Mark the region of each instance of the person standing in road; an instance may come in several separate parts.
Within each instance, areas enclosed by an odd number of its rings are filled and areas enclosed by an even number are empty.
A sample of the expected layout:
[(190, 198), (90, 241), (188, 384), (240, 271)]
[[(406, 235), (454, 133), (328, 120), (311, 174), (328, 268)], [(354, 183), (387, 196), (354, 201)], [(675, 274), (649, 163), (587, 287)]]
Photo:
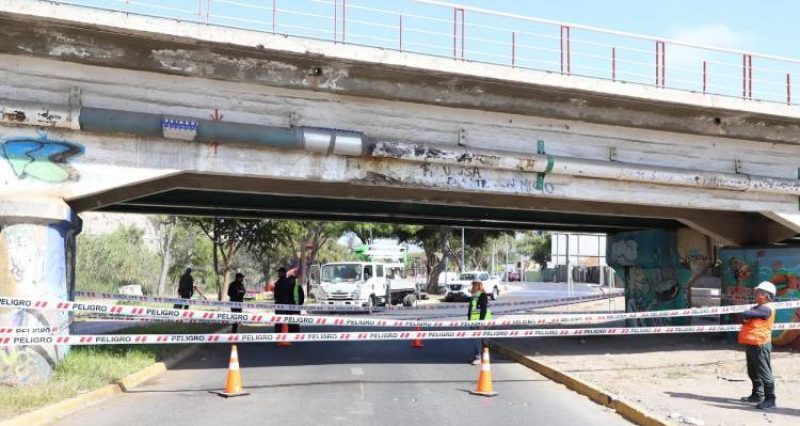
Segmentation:
[[(488, 297), (483, 288), (483, 283), (479, 279), (471, 282), (471, 291), (472, 297), (468, 307), (468, 320), (472, 321), (485, 320), (492, 320), (492, 315), (488, 306)], [(472, 365), (478, 365), (481, 361), (481, 356), (484, 345), (483, 339), (473, 339), (474, 355)], [(483, 327), (473, 325), (472, 330), (479, 330)]]
[(738, 336), (738, 342), (745, 346), (746, 354), (747, 372), (752, 384), (752, 391), (749, 396), (742, 398), (742, 402), (757, 403), (757, 409), (767, 410), (776, 408), (775, 385), (771, 365), (771, 337), (776, 314), (771, 302), (776, 294), (776, 286), (770, 282), (764, 281), (755, 288), (755, 297), (757, 305), (742, 314), (743, 323)]
[[(294, 305), (302, 306), (304, 302), (304, 292), (296, 277), (298, 269), (295, 268), (287, 272), (286, 268), (278, 268), (279, 280), (275, 283), (274, 296), (275, 304)], [(293, 315), (300, 314), (300, 310), (276, 310), (276, 314)], [(299, 324), (289, 324), (289, 332), (296, 333), (300, 330)], [(279, 334), (282, 330), (282, 324), (275, 324), (275, 332)]]
[[(241, 273), (236, 273), (235, 277), (235, 281), (229, 284), (228, 295), (230, 302), (243, 302), (246, 293), (246, 289), (243, 282), (245, 276)], [(232, 333), (237, 333), (239, 322), (233, 324), (232, 329)], [(242, 308), (231, 308), (231, 311), (237, 313), (242, 312)]]
[[(192, 275), (192, 268), (186, 268), (184, 274), (180, 277), (178, 289), (178, 295), (183, 299), (191, 299), (194, 293), (194, 281)], [(173, 309), (189, 309), (189, 304), (175, 304)]]

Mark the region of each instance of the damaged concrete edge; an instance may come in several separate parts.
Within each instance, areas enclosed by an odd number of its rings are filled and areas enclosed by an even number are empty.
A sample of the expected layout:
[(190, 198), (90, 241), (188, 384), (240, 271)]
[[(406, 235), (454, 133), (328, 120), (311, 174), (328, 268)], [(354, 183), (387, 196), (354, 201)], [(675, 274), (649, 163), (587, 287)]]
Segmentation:
[(200, 349), (201, 345), (193, 345), (186, 348), (162, 361), (156, 362), (115, 382), (83, 394), (63, 400), (47, 406), (22, 414), (0, 423), (0, 426), (41, 426), (46, 425), (88, 407), (96, 405), (114, 396), (127, 391), (157, 376), (181, 362)]
[(536, 360), (499, 343), (493, 341), (488, 344), (494, 352), (535, 371), (551, 380), (587, 397), (596, 403), (615, 410), (620, 415), (626, 419), (638, 425), (647, 426), (673, 426), (673, 424), (659, 418), (655, 414), (647, 412), (644, 408), (627, 401), (616, 398), (609, 393), (591, 384), (585, 382), (544, 363)]

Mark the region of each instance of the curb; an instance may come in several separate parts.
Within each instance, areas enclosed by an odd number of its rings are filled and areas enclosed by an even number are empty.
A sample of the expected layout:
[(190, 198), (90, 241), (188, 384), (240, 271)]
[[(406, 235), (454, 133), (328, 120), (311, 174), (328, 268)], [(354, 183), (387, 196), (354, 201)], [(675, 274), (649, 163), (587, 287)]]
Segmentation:
[(557, 383), (561, 384), (574, 391), (587, 397), (596, 403), (615, 410), (619, 415), (636, 424), (644, 426), (673, 426), (673, 424), (659, 418), (642, 407), (623, 399), (618, 399), (607, 392), (595, 386), (568, 374), (560, 371), (553, 367), (495, 342), (490, 342), (489, 346), (499, 354), (531, 369)]
[(6, 421), (0, 422), (0, 426), (41, 426), (46, 425), (89, 406), (98, 404), (118, 394), (126, 392), (132, 388), (159, 375), (196, 352), (200, 349), (202, 345), (192, 345), (169, 357), (163, 361), (156, 362), (113, 383), (83, 394), (75, 396), (12, 418)]

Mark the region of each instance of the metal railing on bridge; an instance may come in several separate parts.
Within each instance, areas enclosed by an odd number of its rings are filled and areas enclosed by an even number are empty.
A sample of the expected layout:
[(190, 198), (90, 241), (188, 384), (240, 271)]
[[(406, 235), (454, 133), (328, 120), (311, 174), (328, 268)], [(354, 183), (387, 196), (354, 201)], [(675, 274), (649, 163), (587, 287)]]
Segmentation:
[(610, 81), (792, 105), (792, 75), (797, 73), (800, 60), (722, 48), (707, 47), (680, 40), (672, 40), (550, 20), (433, 0), (401, 0), (390, 2), (378, 2), (363, 0), (93, 0), (55, 1), (55, 2), (99, 8), (138, 14), (308, 38), (451, 58), (455, 61), (480, 62), (566, 75), (596, 78)]

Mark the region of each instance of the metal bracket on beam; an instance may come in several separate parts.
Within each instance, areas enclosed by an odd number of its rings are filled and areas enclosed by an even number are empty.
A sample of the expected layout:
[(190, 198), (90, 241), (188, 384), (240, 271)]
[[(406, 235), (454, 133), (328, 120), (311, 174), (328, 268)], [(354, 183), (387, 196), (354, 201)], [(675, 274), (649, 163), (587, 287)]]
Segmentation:
[[(554, 160), (552, 156), (547, 156), (547, 166), (545, 171), (537, 174), (536, 185), (536, 189), (540, 191), (544, 191), (545, 185), (545, 176), (553, 170)], [(537, 154), (542, 155), (546, 155), (545, 148), (545, 144), (544, 140), (537, 140)]]
[(288, 121), (289, 127), (293, 127), (296, 126), (298, 120), (298, 116), (296, 112), (294, 111), (289, 111), (288, 114)]
[(609, 160), (612, 161), (617, 161), (617, 151), (616, 147), (609, 147)]
[(739, 159), (735, 159), (734, 161), (734, 165), (735, 173), (739, 174), (740, 172), (741, 174), (742, 166), (742, 161)]
[(73, 108), (80, 108), (82, 105), (82, 91), (80, 87), (71, 87), (68, 100), (68, 105)]
[(462, 128), (459, 132), (458, 146), (467, 146), (467, 135), (466, 130)]

